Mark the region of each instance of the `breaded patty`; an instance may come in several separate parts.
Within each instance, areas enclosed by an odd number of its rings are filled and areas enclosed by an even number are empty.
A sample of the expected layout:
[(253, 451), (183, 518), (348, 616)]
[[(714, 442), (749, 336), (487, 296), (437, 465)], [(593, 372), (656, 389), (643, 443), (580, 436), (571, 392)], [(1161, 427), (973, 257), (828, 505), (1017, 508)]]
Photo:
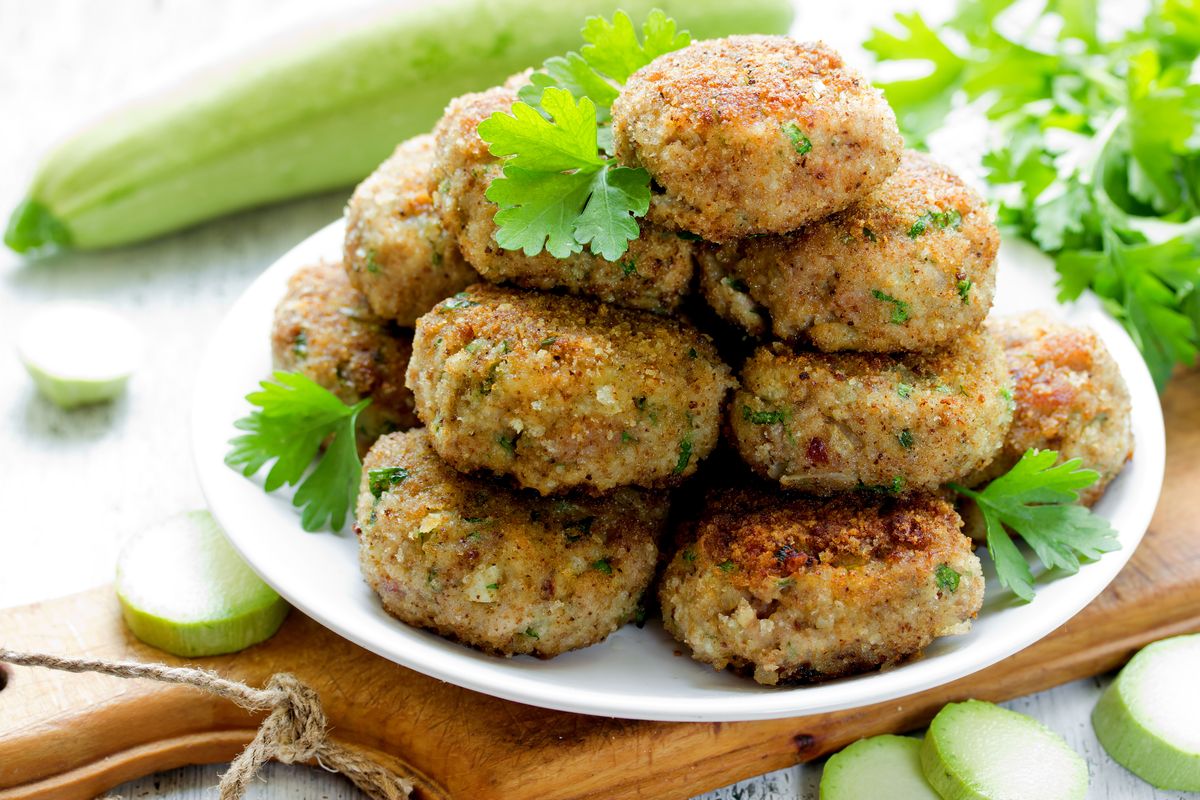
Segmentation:
[(1039, 311), (989, 320), (988, 326), (1003, 346), (1014, 384), (1014, 419), (999, 456), (970, 482), (973, 486), (1007, 472), (1028, 449), (1056, 450), (1062, 461), (1078, 457), (1084, 466), (1100, 473), (1101, 480), (1081, 493), (1081, 502), (1089, 506), (1096, 502), (1133, 454), (1130, 395), (1116, 363), (1102, 341), (1092, 329), (1060, 322)]
[(722, 402), (733, 381), (710, 339), (684, 322), (602, 304), (592, 300), (479, 284), (444, 302), (418, 321), (407, 380), (415, 395), (418, 413), (429, 429), (434, 448), (452, 465), (463, 471), (482, 469), (513, 477), (519, 485), (549, 494), (576, 488), (600, 493), (625, 484), (659, 488), (676, 484), (692, 473), (717, 442)]
[(841, 56), (822, 43), (803, 43), (781, 36), (735, 36), (700, 42), (661, 56), (632, 75), (612, 107), (614, 141), (618, 158), (628, 165), (646, 167), (660, 191), (653, 199), (648, 219), (663, 226), (690, 231), (716, 243), (760, 233), (783, 233), (843, 209), (875, 188), (898, 166), (903, 145), (893, 113), (880, 92), (842, 62)]
[(759, 336), (769, 331), (779, 338), (809, 342), (819, 349), (886, 352), (940, 347), (979, 327), (992, 305), (999, 235), (984, 200), (955, 175), (925, 155), (907, 150), (899, 169), (865, 199), (846, 210), (789, 235), (753, 238), (722, 247), (705, 247), (700, 255), (702, 292), (719, 315)]
[(276, 307), (271, 334), (274, 368), (299, 372), (335, 394), (342, 402), (355, 403), (367, 397), (373, 402), (358, 416), (358, 446), (361, 454), (382, 434), (420, 425), (413, 408), (413, 396), (403, 383), (412, 350), (412, 334), (373, 314), (363, 294), (352, 286), (340, 263), (321, 263), (298, 270), (289, 280), (287, 292)]
[(694, 268), (694, 242), (641, 220), (639, 238), (631, 242), (627, 253), (614, 263), (585, 251), (560, 260), (544, 251), (531, 257), (519, 250), (505, 250), (496, 243), (493, 219), (498, 207), (484, 196), (489, 185), (503, 173), (499, 160), (491, 155), (476, 129), (479, 123), (498, 111), (508, 114), (528, 73), (512, 77), (505, 86), (453, 99), (435, 130), (436, 143), (435, 176), (438, 188), (435, 202), (445, 227), (453, 234), (466, 259), (489, 281), (513, 283), (527, 288), (548, 289), (558, 288), (629, 307), (661, 312), (674, 310), (688, 290)]
[(444, 230), (433, 208), (432, 189), (433, 137), (424, 134), (405, 141), (355, 191), (346, 208), (346, 233), (343, 258), (352, 284), (364, 293), (371, 308), (378, 316), (408, 327), (438, 302), (479, 279), (477, 273), (465, 262), (452, 238)]
[(600, 641), (636, 615), (642, 594), (652, 580), (657, 556), (656, 542), (665, 524), (669, 505), (665, 494), (624, 488), (603, 499), (583, 497), (543, 498), (531, 492), (511, 489), (492, 480), (463, 475), (446, 465), (432, 450), (426, 431), (418, 429), (381, 438), (366, 457), (357, 508), (362, 573), (389, 613), (411, 625), (426, 628), (486, 651), (506, 655), (525, 653), (546, 658)]
[(1011, 383), (1000, 344), (983, 331), (963, 336), (951, 347), (925, 353), (894, 355), (859, 353), (828, 354), (797, 351), (779, 343), (762, 347), (747, 361), (729, 410), (730, 429), (740, 454), (757, 473), (780, 481), (786, 487), (824, 493), (870, 486), (895, 492), (913, 489), (931, 489), (969, 474), (990, 462), (998, 454), (1011, 421)]
[(917, 493), (898, 499), (850, 495), (822, 499), (780, 492), (777, 487), (757, 485), (712, 491), (697, 518), (685, 524), (680, 548), (665, 571), (659, 591), (665, 628), (692, 650), (693, 658), (716, 667), (751, 672), (758, 683), (809, 682), (849, 675), (897, 663), (919, 653), (937, 637), (966, 632), (982, 604), (984, 583), (980, 564), (952, 506), (931, 494)]

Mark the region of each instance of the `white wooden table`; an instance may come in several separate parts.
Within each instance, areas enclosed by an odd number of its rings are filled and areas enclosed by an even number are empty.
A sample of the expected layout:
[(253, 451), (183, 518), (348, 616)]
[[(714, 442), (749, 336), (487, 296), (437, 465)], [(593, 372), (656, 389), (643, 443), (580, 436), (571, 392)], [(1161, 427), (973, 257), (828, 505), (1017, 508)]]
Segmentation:
[[(172, 513), (204, 505), (191, 465), (186, 433), (195, 361), (226, 308), (263, 268), (297, 241), (341, 213), (346, 191), (230, 218), (142, 246), (98, 254), (68, 255), (29, 265), (5, 249), (0, 254), (0, 604), (2, 608), (109, 582), (118, 548), (126, 536)], [(5, 216), (18, 201), (38, 158), (56, 138), (143, 84), (179, 70), (202, 53), (235, 48), (333, 11), (319, 0), (37, 0), (0, 0), (0, 212)], [(12, 352), (20, 320), (40, 304), (66, 298), (88, 299), (112, 305), (143, 329), (149, 341), (148, 361), (126, 397), (110, 405), (63, 413), (37, 396)], [(1088, 679), (1008, 704), (1046, 722), (1087, 758), (1092, 774), (1091, 798), (1171, 798), (1183, 796), (1155, 791), (1106, 758), (1091, 730), (1089, 715), (1103, 682)], [(824, 38), (848, 53), (871, 23), (884, 20), (892, 3), (837, 3), (799, 13), (795, 34), (807, 38)], [(345, 779), (320, 770), (271, 765), (251, 796), (270, 799), (358, 797)], [(115, 792), (129, 798), (213, 798), (220, 765), (179, 769), (131, 782)], [(758, 800), (817, 797), (820, 765), (787, 769), (714, 792), (705, 798)]]

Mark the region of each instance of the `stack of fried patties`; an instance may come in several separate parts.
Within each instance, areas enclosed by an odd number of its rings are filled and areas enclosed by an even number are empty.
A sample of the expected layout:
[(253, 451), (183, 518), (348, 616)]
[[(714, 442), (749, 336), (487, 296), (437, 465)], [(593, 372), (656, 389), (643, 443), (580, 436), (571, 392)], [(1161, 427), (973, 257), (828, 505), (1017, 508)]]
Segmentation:
[[(481, 120), (510, 110), (529, 74), (516, 75), (503, 86), (453, 100), (432, 135), (409, 140), (357, 190), (348, 207), (344, 262), (298, 272), (276, 317), (275, 354), (281, 367), (303, 370), (347, 401), (374, 398), (361, 445), (385, 431), (423, 425), (381, 437), (366, 456), (357, 516), (364, 575), (388, 611), (400, 619), (494, 653), (548, 656), (591, 644), (645, 613), (657, 567), (664, 624), (700, 661), (751, 672), (760, 683), (824, 679), (900, 662), (944, 634), (964, 631), (982, 601), (982, 571), (954, 509), (935, 491), (946, 482), (980, 475), (1000, 452), (1014, 409), (1004, 351), (980, 326), (991, 304), (998, 237), (982, 200), (945, 168), (903, 148), (893, 114), (882, 97), (826, 47), (778, 37), (731, 37), (668, 53), (632, 76), (611, 111), (617, 157), (651, 173), (653, 199), (637, 240), (613, 263), (585, 250), (565, 258), (502, 249), (496, 242), (495, 207), (484, 194), (504, 168), (476, 132)], [(709, 306), (688, 297), (696, 285)]]

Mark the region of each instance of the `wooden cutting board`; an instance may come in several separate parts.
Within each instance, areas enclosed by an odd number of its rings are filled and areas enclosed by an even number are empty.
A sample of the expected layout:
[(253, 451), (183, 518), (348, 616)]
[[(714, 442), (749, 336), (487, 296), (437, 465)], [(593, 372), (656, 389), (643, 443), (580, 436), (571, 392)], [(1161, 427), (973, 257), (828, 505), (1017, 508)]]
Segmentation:
[[(597, 718), (543, 710), (485, 696), (428, 678), (368, 653), (294, 611), (274, 639), (243, 652), (194, 662), (258, 686), (276, 671), (290, 671), (319, 692), (337, 740), (418, 777), (422, 798), (537, 798), (541, 800), (681, 798), (831, 752), (860, 737), (921, 727), (945, 702), (971, 697), (1000, 701), (1117, 667), (1147, 641), (1200, 629), (1200, 371), (1178, 376), (1163, 401), (1167, 420), (1167, 477), (1162, 499), (1144, 542), (1113, 584), (1081, 614), (1036, 645), (984, 671), (925, 693), (868, 707), (811, 717), (746, 723), (661, 723)], [(188, 688), (104, 677), (0, 666), (0, 768), (0, 800), (92, 797), (125, 780), (179, 765), (230, 760), (251, 739), (259, 718)], [(0, 612), (0, 644), (15, 649), (105, 658), (184, 663), (135, 641), (123, 627), (112, 589), (105, 587), (69, 597)]]

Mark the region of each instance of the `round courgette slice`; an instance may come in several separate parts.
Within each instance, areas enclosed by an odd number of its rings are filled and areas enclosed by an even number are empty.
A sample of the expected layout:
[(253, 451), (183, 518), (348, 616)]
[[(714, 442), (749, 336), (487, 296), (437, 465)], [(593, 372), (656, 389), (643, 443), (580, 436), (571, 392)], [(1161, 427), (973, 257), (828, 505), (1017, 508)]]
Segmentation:
[(179, 515), (135, 536), (125, 547), (118, 561), (116, 586), (125, 621), (137, 639), (178, 656), (191, 657), (222, 654), (241, 650), (271, 637), (278, 629), (290, 608), (275, 591), (262, 581), (232, 548), (218, 524), (206, 510)]

